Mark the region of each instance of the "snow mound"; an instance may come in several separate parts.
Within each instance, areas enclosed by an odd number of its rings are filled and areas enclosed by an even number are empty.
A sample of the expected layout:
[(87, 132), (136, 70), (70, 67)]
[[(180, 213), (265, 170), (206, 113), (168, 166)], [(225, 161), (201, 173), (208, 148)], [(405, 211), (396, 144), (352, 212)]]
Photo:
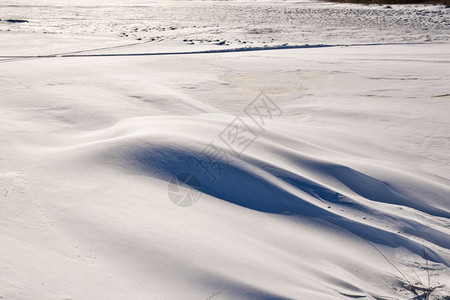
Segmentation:
[[(56, 151), (61, 156), (76, 154), (77, 164), (91, 164), (115, 168), (127, 173), (146, 176), (169, 182), (179, 174), (191, 174), (200, 181), (200, 192), (220, 200), (261, 212), (317, 218), (338, 226), (368, 241), (393, 247), (403, 247), (418, 255), (422, 254), (424, 241), (434, 244), (436, 251), (426, 248), (431, 260), (449, 266), (446, 250), (450, 247), (445, 225), (432, 221), (435, 217), (444, 219), (450, 217), (443, 196), (450, 193), (448, 186), (404, 171), (374, 163), (370, 158), (353, 157), (332, 148), (325, 150), (317, 145), (317, 140), (312, 141), (305, 138), (286, 137), (273, 132), (260, 133), (254, 143), (239, 156), (216, 138), (232, 119), (228, 115), (211, 114), (200, 117), (143, 117), (127, 119), (109, 128), (76, 137), (76, 143)], [(208, 159), (206, 149), (212, 145), (223, 154), (214, 159), (215, 166), (222, 166), (219, 172), (211, 166), (208, 170), (204, 164)], [(420, 185), (421, 193), (412, 194), (403, 187)], [(288, 139), (291, 145), (294, 138), (296, 145), (309, 145), (309, 147), (288, 147)], [(346, 164), (336, 163), (336, 156), (345, 157)], [(315, 129), (305, 127), (304, 131)], [(55, 155), (55, 150), (50, 151)]]

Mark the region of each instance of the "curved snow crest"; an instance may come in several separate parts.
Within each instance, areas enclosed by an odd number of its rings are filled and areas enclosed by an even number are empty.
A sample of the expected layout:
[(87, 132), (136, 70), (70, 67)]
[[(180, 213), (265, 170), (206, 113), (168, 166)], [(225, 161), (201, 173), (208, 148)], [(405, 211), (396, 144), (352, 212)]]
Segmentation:
[[(178, 174), (187, 173), (194, 175), (201, 183), (201, 192), (222, 200), (250, 209), (268, 213), (303, 216), (320, 219), (341, 227), (368, 241), (393, 247), (403, 247), (420, 256), (425, 243), (431, 260), (449, 265), (447, 251), (450, 247), (448, 224), (450, 213), (445, 201), (450, 194), (450, 189), (438, 182), (432, 182), (428, 178), (364, 161), (361, 157), (353, 157), (359, 165), (365, 164), (377, 174), (382, 174), (379, 179), (364, 173), (352, 166), (334, 162), (336, 149), (320, 146), (306, 137), (295, 141), (298, 147), (286, 146), (288, 138), (271, 131), (262, 133), (253, 125), (252, 130), (258, 133), (257, 139), (238, 157), (218, 136), (232, 119), (227, 115), (213, 114), (196, 117), (142, 117), (125, 120), (110, 128), (81, 136), (73, 146), (64, 148), (61, 153), (76, 149), (81, 161), (120, 169), (125, 172), (153, 177), (168, 182)], [(207, 149), (212, 145), (224, 155), (216, 157), (214, 163), (223, 167), (221, 171), (214, 170), (214, 166), (204, 167), (210, 160)], [(420, 186), (422, 193), (411, 194), (400, 187), (409, 186)], [(395, 180), (385, 181), (383, 174)], [(314, 130), (305, 126), (305, 131)], [(341, 153), (347, 160), (349, 155)], [(436, 217), (443, 222), (436, 222)], [(428, 195), (428, 200), (422, 197)]]

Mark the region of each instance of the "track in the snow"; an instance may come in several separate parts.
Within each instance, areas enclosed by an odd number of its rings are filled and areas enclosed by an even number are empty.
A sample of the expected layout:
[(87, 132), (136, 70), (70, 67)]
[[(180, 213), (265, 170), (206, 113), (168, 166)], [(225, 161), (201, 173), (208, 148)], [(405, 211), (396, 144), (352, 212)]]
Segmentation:
[[(225, 49), (204, 50), (198, 51), (187, 51), (165, 52), (155, 52), (133, 53), (109, 53), (87, 54), (82, 54), (88, 52), (110, 49), (111, 48), (105, 48), (84, 50), (73, 52), (57, 54), (30, 56), (0, 56), (0, 63), (3, 63), (20, 60), (63, 57), (63, 58), (72, 57), (115, 57), (138, 56), (157, 56), (180, 55), (209, 54), (225, 53), (258, 51), (279, 50), (314, 48), (348, 47), (384, 46), (391, 45), (418, 44), (424, 44), (422, 43), (370, 43), (366, 44), (319, 44), (289, 45), (273, 46), (253, 47), (249, 47)], [(129, 45), (110, 47), (115, 48), (138, 45), (136, 44)]]

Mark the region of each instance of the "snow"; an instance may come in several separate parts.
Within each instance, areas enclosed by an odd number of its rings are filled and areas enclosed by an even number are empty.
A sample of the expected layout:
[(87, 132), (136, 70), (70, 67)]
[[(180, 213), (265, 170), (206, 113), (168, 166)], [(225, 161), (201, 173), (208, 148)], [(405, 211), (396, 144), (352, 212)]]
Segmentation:
[[(4, 1), (0, 6), (0, 214), (0, 298), (7, 299), (334, 299), (338, 298), (409, 299), (416, 297), (404, 283), (427, 285), (430, 271), (431, 299), (441, 299), (449, 295), (450, 235), (450, 167), (449, 106), (450, 66), (448, 10), (441, 6), (414, 5), (385, 7), (305, 1), (161, 1), (157, 2), (61, 1)], [(262, 120), (254, 112), (254, 104), (271, 104), (273, 116)], [(237, 144), (233, 143), (233, 125), (241, 124), (248, 135)], [(195, 191), (184, 185), (178, 195), (177, 181), (197, 182), (186, 178), (196, 178), (202, 187)], [(219, 154), (213, 161), (224, 169), (203, 169), (212, 150)], [(29, 23), (7, 23), (9, 18), (26, 19)], [(176, 205), (183, 196), (187, 208)]]

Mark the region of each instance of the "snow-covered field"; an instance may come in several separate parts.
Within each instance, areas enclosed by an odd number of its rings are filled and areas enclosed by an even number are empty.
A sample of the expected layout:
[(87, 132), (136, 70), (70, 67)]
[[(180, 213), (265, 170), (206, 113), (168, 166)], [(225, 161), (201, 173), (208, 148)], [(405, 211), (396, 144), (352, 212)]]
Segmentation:
[[(450, 20), (450, 9), (439, 6), (372, 6), (303, 1), (126, 1), (5, 0), (0, 5), (0, 299), (426, 299), (426, 288), (432, 288), (429, 300), (450, 297)], [(29, 21), (14, 24), (9, 19)]]

